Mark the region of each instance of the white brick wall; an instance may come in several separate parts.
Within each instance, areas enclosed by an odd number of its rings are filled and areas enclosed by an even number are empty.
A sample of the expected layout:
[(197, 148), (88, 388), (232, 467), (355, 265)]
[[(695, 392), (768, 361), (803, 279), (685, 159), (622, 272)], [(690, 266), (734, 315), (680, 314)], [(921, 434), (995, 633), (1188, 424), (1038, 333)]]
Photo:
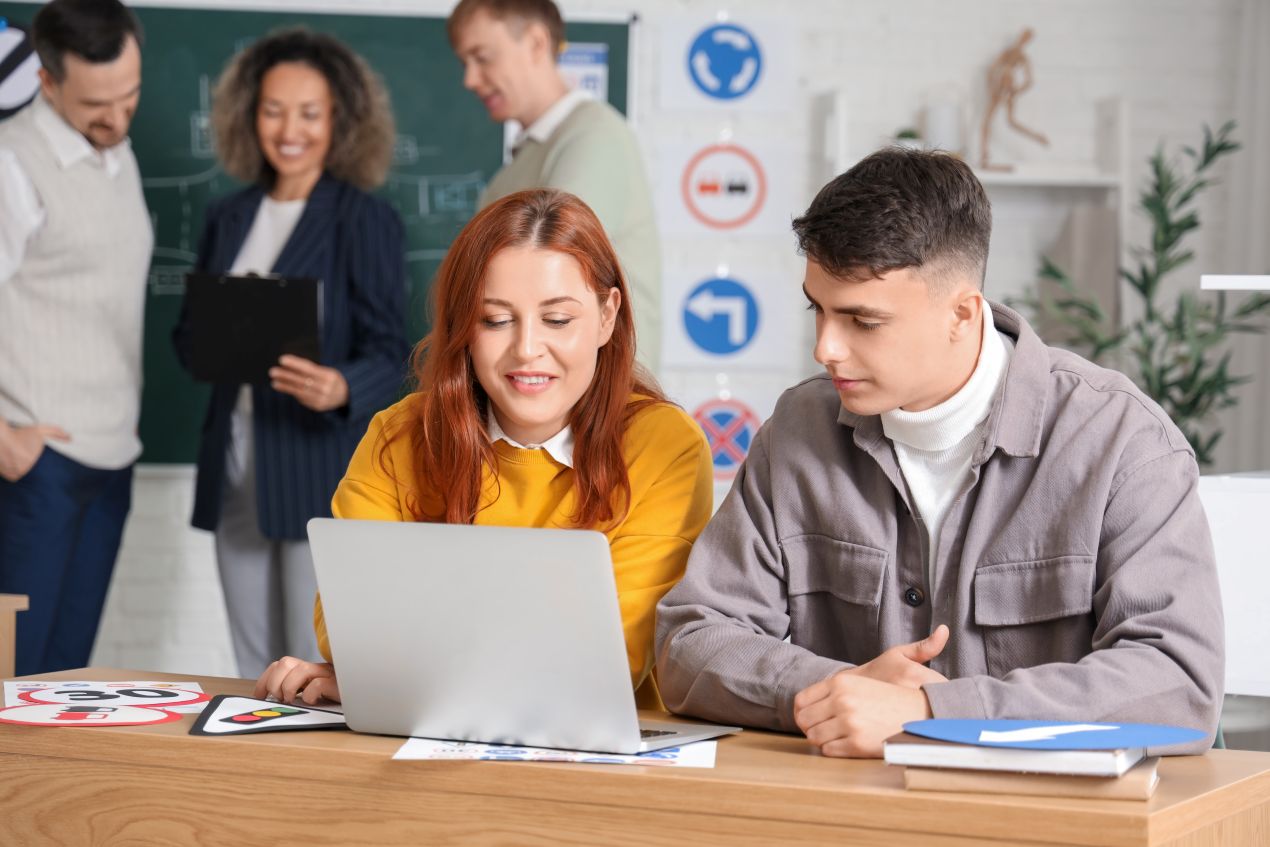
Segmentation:
[[(973, 140), (983, 103), (982, 80), (988, 63), (1027, 25), (1037, 30), (1030, 49), (1037, 86), (1020, 103), (1020, 118), (1050, 135), (1053, 145), (1047, 149), (999, 134), (1000, 157), (1029, 162), (1089, 160), (1093, 155), (1094, 100), (1109, 96), (1127, 97), (1132, 115), (1131, 159), (1134, 186), (1145, 177), (1145, 158), (1162, 138), (1172, 145), (1196, 142), (1201, 123), (1220, 124), (1231, 112), (1238, 9), (1235, 0), (983, 0), (948, 3), (943, 0), (788, 0), (778, 7), (800, 30), (799, 107), (791, 121), (739, 116), (733, 123), (737, 137), (790, 140), (805, 148), (811, 135), (805, 99), (815, 90), (845, 86), (851, 111), (850, 148), (860, 155), (884, 142), (896, 129), (916, 122), (919, 109), (933, 90), (953, 80), (965, 92), (971, 117), (965, 129)], [(96, 664), (190, 673), (231, 674), (233, 667), (209, 536), (187, 528), (193, 482), (189, 469), (140, 468), (137, 479), (134, 505), (94, 659)], [(639, 12), (644, 25), (637, 51), (639, 137), (650, 160), (659, 141), (713, 131), (716, 120), (658, 112), (657, 22), (664, 16), (717, 8), (683, 0), (578, 0), (563, 3), (566, 14)], [(1219, 186), (1203, 205), (1204, 227), (1194, 245), (1199, 257), (1193, 273), (1220, 254), (1224, 195)], [(1067, 201), (1043, 193), (1018, 210), (1019, 217), (1036, 216), (1042, 229), (1053, 228), (1051, 204)], [(734, 0), (726, 5), (733, 18), (773, 13), (771, 0)], [(1015, 258), (1011, 278), (1000, 283), (1014, 289), (1029, 278), (1036, 261), (1029, 253)], [(443, 12), (448, 3), (401, 1), (393, 7)], [(671, 241), (666, 251), (683, 256), (715, 248)], [(748, 250), (790, 251), (787, 239), (744, 246)], [(1130, 240), (1141, 243), (1146, 224), (1135, 218)], [(667, 374), (672, 393), (693, 375)], [(798, 262), (791, 258), (791, 296), (797, 296)], [(808, 184), (803, 193), (807, 200), (816, 186)]]
[(231, 651), (222, 594), (216, 571), (211, 534), (189, 528), (189, 517), (193, 508), (193, 467), (139, 466), (135, 476), (132, 507), (93, 656), (93, 665), (182, 673), (237, 676)]

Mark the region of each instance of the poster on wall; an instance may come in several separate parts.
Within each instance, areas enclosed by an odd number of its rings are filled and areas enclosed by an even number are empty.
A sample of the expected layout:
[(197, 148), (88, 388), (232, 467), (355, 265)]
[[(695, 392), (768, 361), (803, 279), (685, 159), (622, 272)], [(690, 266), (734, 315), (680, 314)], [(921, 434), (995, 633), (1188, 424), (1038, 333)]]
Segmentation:
[(660, 103), (663, 109), (698, 109), (784, 111), (794, 108), (797, 73), (794, 63), (797, 56), (792, 29), (781, 20), (768, 17), (731, 17), (722, 12), (714, 19), (695, 16), (669, 18), (660, 26)]
[(40, 63), (26, 28), (15, 23), (9, 24), (0, 16), (0, 120), (7, 118), (19, 110), (34, 98), (39, 89), (39, 73)]
[(794, 147), (767, 142), (755, 143), (729, 139), (705, 143), (662, 145), (657, 152), (659, 224), (665, 234), (701, 234), (790, 235), (790, 221), (804, 210), (807, 199), (798, 189), (806, 184), (807, 160)]
[(777, 270), (720, 266), (711, 271), (694, 271), (681, 267), (667, 270), (663, 280), (663, 363), (668, 366), (784, 369), (797, 367), (800, 354), (805, 354), (802, 329), (804, 324), (797, 288)]
[(779, 398), (787, 388), (798, 383), (807, 374), (779, 371), (730, 370), (714, 371), (701, 370), (689, 371), (676, 370), (666, 374), (663, 384), (670, 396), (690, 414), (701, 429), (709, 445), (715, 483), (715, 505), (719, 504), (751, 449), (762, 425), (771, 415)]
[(593, 99), (603, 102), (608, 102), (609, 58), (609, 46), (604, 43), (567, 43), (558, 60), (559, 71), (569, 88), (583, 92)]
[(753, 409), (742, 399), (730, 396), (725, 399), (721, 397), (706, 400), (692, 410), (693, 418), (702, 429), (709, 444), (715, 479), (721, 481), (733, 478), (743, 462), (762, 422)]

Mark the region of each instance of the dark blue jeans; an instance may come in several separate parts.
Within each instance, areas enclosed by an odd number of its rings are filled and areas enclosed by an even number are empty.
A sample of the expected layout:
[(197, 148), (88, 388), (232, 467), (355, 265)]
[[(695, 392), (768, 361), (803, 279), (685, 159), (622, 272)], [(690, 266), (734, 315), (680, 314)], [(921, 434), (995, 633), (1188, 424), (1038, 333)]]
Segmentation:
[(89, 660), (131, 500), (132, 466), (113, 471), (85, 467), (47, 447), (31, 471), (14, 484), (0, 478), (0, 593), (26, 594), (30, 599), (29, 610), (17, 614), (16, 649), (16, 674), (27, 675), (88, 666)]

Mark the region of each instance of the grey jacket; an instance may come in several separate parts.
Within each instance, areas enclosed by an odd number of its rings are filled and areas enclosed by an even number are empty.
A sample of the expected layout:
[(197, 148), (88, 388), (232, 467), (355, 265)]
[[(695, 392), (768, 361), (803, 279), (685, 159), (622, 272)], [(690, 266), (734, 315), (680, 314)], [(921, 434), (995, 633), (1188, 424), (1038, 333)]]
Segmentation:
[(791, 701), (802, 688), (897, 645), (923, 638), (940, 622), (951, 627), (950, 643), (931, 665), (950, 681), (923, 686), (936, 717), (1162, 722), (1215, 732), (1222, 700), (1224, 669), (1223, 620), (1210, 533), (1197, 493), (1197, 464), (1181, 432), (1125, 376), (1044, 344), (1018, 313), (994, 304), (995, 326), (1016, 344), (1009, 368), (990, 412), (983, 442), (972, 458), (972, 479), (955, 497), (937, 543), (937, 585), (928, 585), (926, 534), (878, 417), (858, 417), (844, 410), (828, 376), (813, 377), (786, 391), (756, 439), (730, 493), (693, 548), (685, 578), (659, 603), (656, 642), (661, 693), (670, 709), (710, 719), (796, 732)]

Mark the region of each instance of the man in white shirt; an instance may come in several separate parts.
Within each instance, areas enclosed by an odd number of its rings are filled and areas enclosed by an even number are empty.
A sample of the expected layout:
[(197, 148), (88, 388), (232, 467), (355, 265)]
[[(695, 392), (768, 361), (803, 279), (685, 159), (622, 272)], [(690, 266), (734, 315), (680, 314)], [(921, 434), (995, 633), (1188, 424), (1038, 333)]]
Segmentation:
[(36, 13), (31, 34), (42, 65), (37, 99), (0, 126), (0, 593), (28, 594), (31, 609), (17, 618), (16, 669), (19, 676), (87, 665), (130, 502), (132, 466), (142, 449), (137, 434), (141, 379), (141, 346), (145, 285), (153, 239), (137, 166), (126, 135), (140, 95), (142, 33), (136, 17), (117, 0), (53, 0)]
[(569, 89), (556, 64), (564, 43), (564, 22), (552, 0), (461, 0), (448, 18), (447, 29), (452, 46), (464, 66), (464, 85), (479, 97), (495, 122), (516, 121), (524, 128), (513, 145), (513, 159), (494, 175), (479, 202), (480, 208), (517, 191), (546, 187), (561, 189), (579, 197), (597, 214), (627, 274), (635, 317), (640, 362), (655, 370), (660, 350), (660, 249), (649, 185), (636, 139), (622, 115), (606, 103)]

